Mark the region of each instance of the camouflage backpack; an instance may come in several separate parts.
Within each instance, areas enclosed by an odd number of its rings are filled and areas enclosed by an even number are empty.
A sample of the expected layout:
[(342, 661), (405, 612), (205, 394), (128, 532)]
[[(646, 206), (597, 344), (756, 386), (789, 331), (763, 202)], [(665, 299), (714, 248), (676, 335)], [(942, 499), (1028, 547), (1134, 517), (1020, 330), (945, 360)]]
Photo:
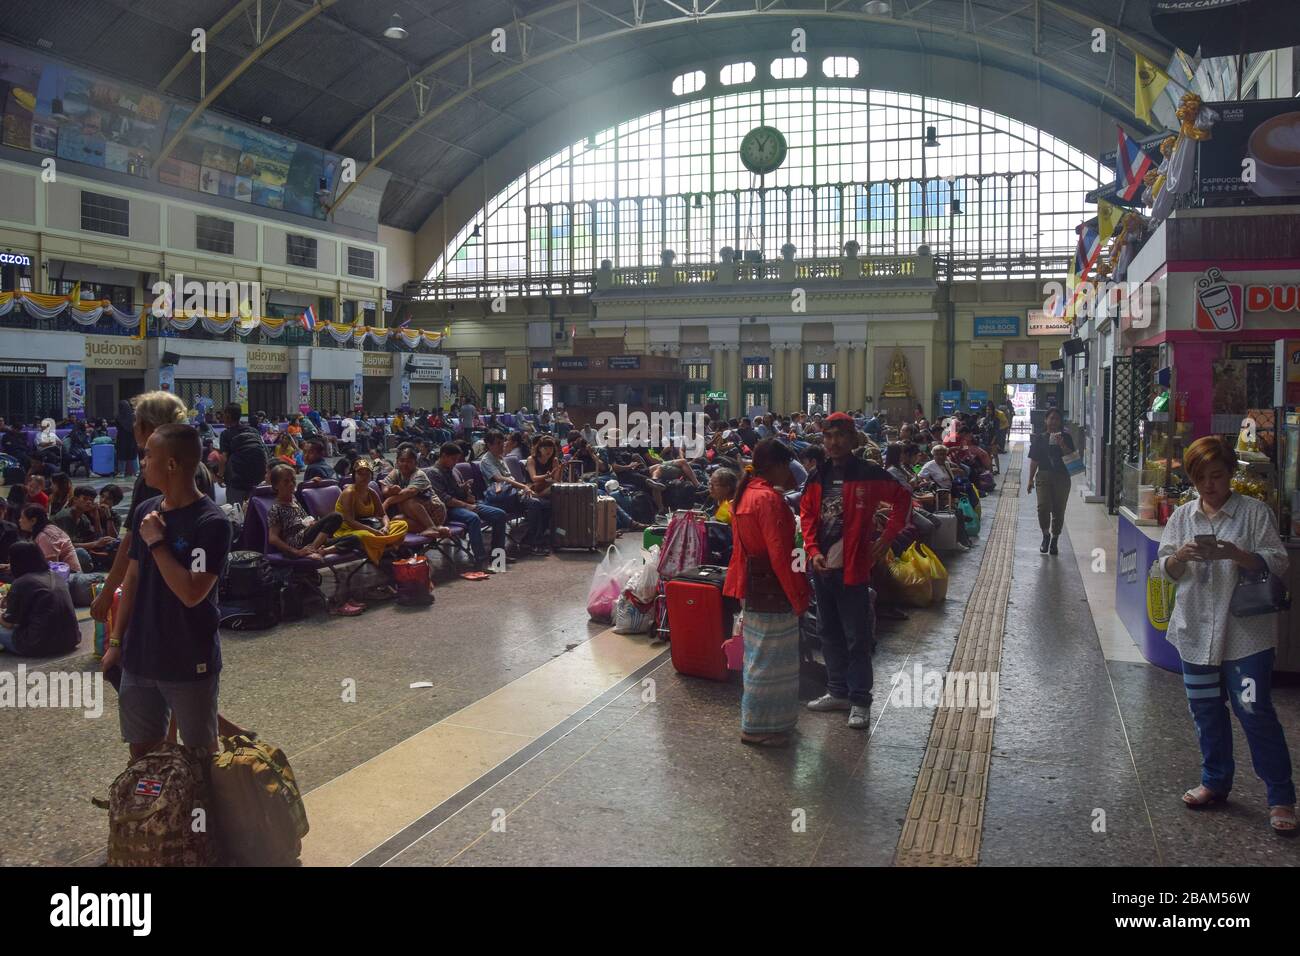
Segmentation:
[(208, 866), (216, 863), (214, 844), (209, 840), (206, 802), (208, 755), (177, 744), (165, 743), (133, 762), (113, 783), (109, 800), (110, 828), (107, 865), (119, 867), (181, 866)]

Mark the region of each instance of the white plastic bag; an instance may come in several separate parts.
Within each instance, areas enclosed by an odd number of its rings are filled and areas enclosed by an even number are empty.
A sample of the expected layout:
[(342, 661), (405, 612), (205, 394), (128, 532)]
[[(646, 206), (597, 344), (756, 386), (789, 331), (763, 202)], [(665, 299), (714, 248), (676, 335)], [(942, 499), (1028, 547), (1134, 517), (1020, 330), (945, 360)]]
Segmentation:
[(625, 593), (618, 600), (614, 616), (614, 632), (621, 634), (641, 634), (648, 633), (653, 627), (653, 615), (648, 611), (641, 610), (631, 598)]
[(628, 581), (635, 572), (640, 561), (640, 557), (619, 564), (619, 555), (615, 546), (611, 545), (593, 575), (588, 597), (587, 609), (592, 620), (605, 623), (612, 623), (617, 603)]
[(658, 567), (659, 548), (656, 546), (648, 551), (643, 551), (642, 556), (645, 562), (643, 566), (628, 584), (627, 593), (641, 608), (646, 608), (654, 601), (657, 596), (660, 579)]

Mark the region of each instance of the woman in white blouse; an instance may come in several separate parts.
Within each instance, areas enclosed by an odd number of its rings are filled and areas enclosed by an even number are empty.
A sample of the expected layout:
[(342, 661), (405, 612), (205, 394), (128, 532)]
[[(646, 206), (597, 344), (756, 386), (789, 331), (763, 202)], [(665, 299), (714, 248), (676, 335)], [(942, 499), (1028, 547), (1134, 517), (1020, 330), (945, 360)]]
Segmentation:
[(1229, 481), (1238, 461), (1230, 442), (1216, 436), (1196, 440), (1184, 453), (1184, 466), (1200, 497), (1176, 509), (1165, 528), (1159, 550), (1160, 568), (1177, 585), (1167, 636), (1182, 658), (1184, 683), (1202, 754), (1202, 782), (1182, 796), (1186, 806), (1196, 810), (1226, 800), (1233, 783), (1232, 731), (1226, 703), (1229, 699), (1247, 739), (1254, 767), (1266, 786), (1271, 828), (1280, 835), (1292, 836), (1296, 833), (1295, 794), (1288, 748), (1271, 700), (1271, 678), (1276, 646), (1276, 618), (1268, 614), (1243, 618), (1233, 616), (1229, 609), (1239, 570), (1257, 572), (1267, 568), (1272, 575), (1284, 576), (1289, 565), (1272, 510), (1265, 503), (1232, 492)]

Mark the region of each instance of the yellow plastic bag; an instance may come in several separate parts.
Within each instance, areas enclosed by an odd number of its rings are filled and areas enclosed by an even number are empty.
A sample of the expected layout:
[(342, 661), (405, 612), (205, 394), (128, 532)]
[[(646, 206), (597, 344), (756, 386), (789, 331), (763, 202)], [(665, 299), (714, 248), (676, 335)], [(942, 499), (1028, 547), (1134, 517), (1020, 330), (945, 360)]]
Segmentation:
[(937, 604), (946, 600), (949, 579), (948, 572), (935, 552), (922, 542), (915, 542), (905, 552), (903, 558), (907, 558), (909, 553), (914, 553), (913, 562), (924, 568), (932, 583), (932, 601)]
[(910, 546), (901, 558), (893, 557), (892, 552), (888, 554), (887, 568), (897, 597), (900, 603), (914, 607), (928, 607), (933, 599), (933, 585), (926, 566), (920, 561), (919, 557)]

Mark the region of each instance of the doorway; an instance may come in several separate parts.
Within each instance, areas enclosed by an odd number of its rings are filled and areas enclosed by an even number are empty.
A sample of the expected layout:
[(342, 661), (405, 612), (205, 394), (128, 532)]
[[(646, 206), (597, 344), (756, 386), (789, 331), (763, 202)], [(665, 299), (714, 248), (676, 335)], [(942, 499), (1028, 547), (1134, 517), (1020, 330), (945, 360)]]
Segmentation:
[(1032, 413), (1035, 407), (1036, 387), (1034, 383), (1014, 383), (1005, 385), (1006, 395), (1006, 401), (1012, 406), (1014, 413), (1011, 428), (1012, 435), (1017, 436), (1022, 440), (1026, 440), (1031, 432), (1031, 421)]

